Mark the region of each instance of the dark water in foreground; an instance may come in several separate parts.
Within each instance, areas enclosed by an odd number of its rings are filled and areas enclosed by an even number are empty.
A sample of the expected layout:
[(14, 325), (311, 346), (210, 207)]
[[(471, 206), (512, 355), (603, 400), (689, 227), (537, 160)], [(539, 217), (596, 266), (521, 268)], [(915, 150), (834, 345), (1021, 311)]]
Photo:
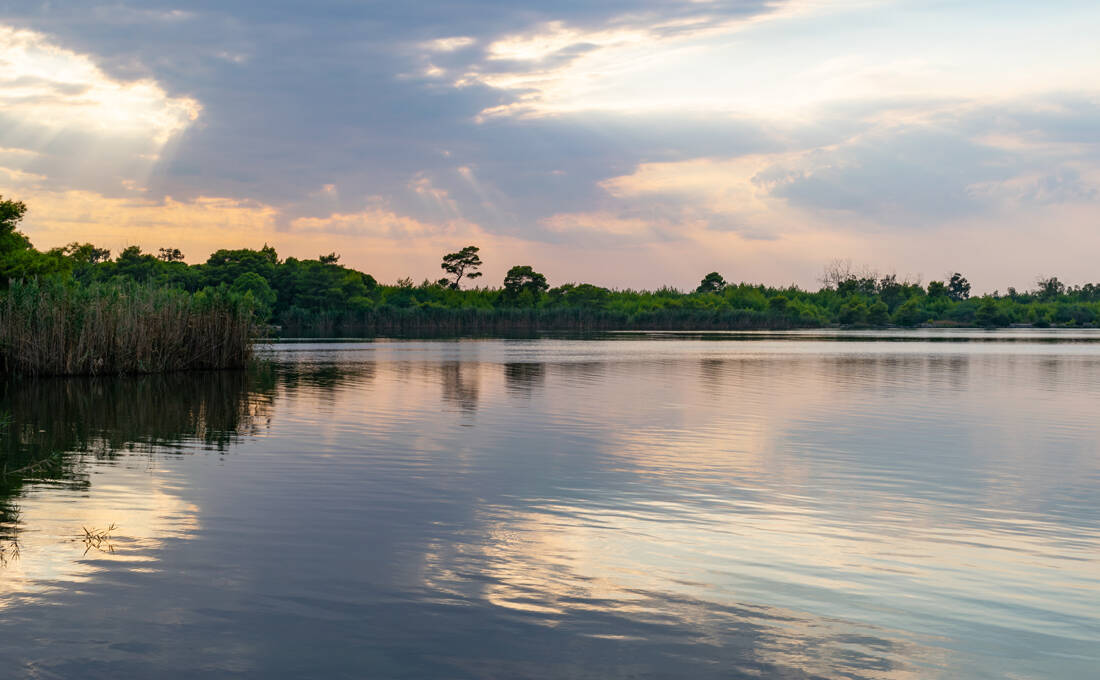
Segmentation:
[[(607, 341), (496, 341), (279, 344), (266, 351), (273, 363), (256, 371), (104, 380), (49, 380), (0, 385), (0, 411), (11, 414), (0, 444), (11, 468), (39, 465), (29, 473), (4, 476), (0, 496), (0, 677), (67, 678), (185, 677), (314, 678), (1093, 678), (1100, 658), (1100, 334), (1029, 333), (905, 335), (820, 337), (808, 334), (676, 338), (627, 336)], [(113, 524), (118, 527), (98, 541), (80, 535)]]

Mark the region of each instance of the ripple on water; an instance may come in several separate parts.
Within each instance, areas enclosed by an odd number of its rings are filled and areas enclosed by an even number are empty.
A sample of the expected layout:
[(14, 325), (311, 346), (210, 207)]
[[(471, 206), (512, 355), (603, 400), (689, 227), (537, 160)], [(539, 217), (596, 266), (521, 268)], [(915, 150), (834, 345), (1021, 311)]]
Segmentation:
[[(0, 570), (0, 655), (39, 677), (191, 676), (195, 671), (251, 677), (622, 677), (1077, 678), (1096, 670), (1100, 632), (1100, 333), (963, 333), (871, 334), (622, 335), (611, 340), (278, 343), (263, 350), (272, 362), (245, 374), (7, 385), (0, 406), (14, 415), (2, 451), (24, 463), (61, 451), (56, 468), (4, 483), (0, 527)], [(115, 523), (108, 549), (87, 548), (77, 533)]]

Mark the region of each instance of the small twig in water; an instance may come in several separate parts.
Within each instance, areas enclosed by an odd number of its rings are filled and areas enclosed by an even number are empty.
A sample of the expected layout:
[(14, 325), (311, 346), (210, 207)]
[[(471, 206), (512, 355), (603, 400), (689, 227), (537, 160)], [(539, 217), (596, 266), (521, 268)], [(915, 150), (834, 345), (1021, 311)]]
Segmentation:
[(90, 549), (94, 548), (103, 552), (113, 553), (114, 549), (113, 545), (110, 541), (111, 533), (117, 529), (116, 525), (113, 523), (105, 529), (91, 529), (82, 526), (84, 534), (77, 537), (86, 545), (85, 556)]

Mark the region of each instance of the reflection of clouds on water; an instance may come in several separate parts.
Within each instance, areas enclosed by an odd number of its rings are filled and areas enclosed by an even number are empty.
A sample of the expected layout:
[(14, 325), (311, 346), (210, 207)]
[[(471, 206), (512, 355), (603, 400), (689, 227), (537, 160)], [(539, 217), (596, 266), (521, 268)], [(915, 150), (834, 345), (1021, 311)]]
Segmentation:
[[(1100, 387), (1100, 361), (1068, 352), (1057, 374), (1035, 357), (994, 346), (894, 352), (847, 342), (843, 352), (808, 353), (796, 343), (677, 343), (673, 352), (656, 343), (465, 343), (378, 343), (328, 363), (324, 352), (279, 364), (245, 402), (269, 404), (256, 436), (239, 437), (219, 456), (165, 456), (214, 449), (202, 437), (138, 446), (145, 456), (89, 453), (73, 458), (69, 478), (28, 483), (18, 491), (25, 547), (47, 578), (7, 592), (1, 649), (46, 663), (55, 653), (42, 644), (60, 624), (73, 637), (101, 622), (141, 639), (147, 620), (163, 621), (162, 650), (145, 656), (150, 668), (167, 655), (185, 668), (194, 645), (211, 651), (211, 668), (280, 675), (402, 674), (423, 677), (776, 677), (922, 678), (1079, 676), (1094, 652), (1100, 463), (1094, 406)], [(115, 555), (87, 554), (70, 532), (118, 523)], [(79, 603), (74, 624), (51, 618), (46, 605)], [(95, 612), (116, 598), (139, 613)], [(131, 658), (116, 649), (103, 657), (124, 665)]]
[[(656, 504), (644, 509), (612, 511), (611, 507), (545, 506), (534, 511), (509, 514), (502, 508), (484, 518), (484, 534), (469, 543), (433, 545), (425, 554), (424, 585), (445, 602), (483, 602), (520, 617), (525, 622), (587, 638), (669, 647), (703, 645), (729, 665), (722, 667), (730, 674), (762, 670), (770, 677), (817, 675), (827, 676), (842, 667), (850, 678), (917, 679), (925, 676), (907, 660), (919, 657), (927, 662), (944, 654), (915, 642), (898, 640), (895, 631), (810, 615), (794, 608), (754, 604), (760, 600), (719, 569), (714, 555), (713, 526), (704, 519), (683, 517), (683, 509)], [(704, 546), (702, 555), (690, 546)]]
[[(766, 602), (790, 619), (773, 630), (764, 622), (754, 649), (778, 666), (792, 666), (828, 676), (838, 668), (864, 668), (854, 677), (926, 677), (927, 668), (946, 673), (972, 652), (963, 640), (968, 633), (1015, 639), (1022, 648), (1044, 646), (1073, 656), (1085, 648), (1071, 641), (1092, 626), (1094, 602), (1066, 595), (1096, 587), (1094, 548), (1100, 541), (1094, 513), (1076, 511), (1099, 472), (1091, 402), (1079, 391), (1092, 389), (1080, 378), (1051, 401), (1044, 378), (1052, 373), (1047, 361), (1020, 361), (993, 353), (987, 355), (704, 358), (694, 365), (685, 361), (548, 364), (542, 397), (545, 417), (587, 436), (593, 454), (576, 460), (602, 479), (612, 470), (637, 494), (614, 497), (572, 490), (572, 505), (533, 499), (514, 509), (481, 505), (484, 536), (455, 547), (435, 544), (425, 551), (425, 584), (439, 592), (460, 593), (552, 625), (574, 625), (583, 611), (626, 617), (639, 626), (654, 616), (675, 617), (675, 603), (694, 603), (702, 619), (723, 608)], [(1068, 358), (1079, 375), (1100, 373), (1095, 360)], [(1054, 619), (1063, 621), (1064, 640), (1042, 642)], [(704, 636), (702, 624), (686, 615), (676, 625)], [(533, 445), (553, 454), (556, 444), (531, 433)], [(846, 623), (818, 620), (846, 611)], [(473, 573), (480, 590), (468, 593)]]
[[(730, 367), (704, 366), (708, 375), (724, 374), (724, 385), (712, 379), (710, 393), (720, 393), (728, 412), (720, 414), (699, 404), (687, 404), (673, 424), (619, 428), (609, 437), (608, 448), (629, 468), (677, 489), (694, 503), (719, 507), (730, 497), (744, 500), (714, 524), (736, 527), (725, 540), (722, 560), (751, 586), (754, 597), (811, 611), (831, 611), (847, 598), (858, 619), (932, 633), (997, 627), (1033, 647), (1050, 630), (1049, 620), (1063, 619), (1070, 639), (1092, 626), (1094, 604), (1067, 594), (1097, 587), (1095, 556), (1089, 554), (1100, 541), (1095, 512), (1084, 511), (1083, 496), (1097, 496), (1089, 482), (1100, 474), (1091, 401), (1064, 382), (1059, 399), (1049, 399), (1040, 376), (1050, 371), (1048, 362), (979, 357), (876, 357), (838, 361), (732, 362)], [(1063, 360), (1081, 373), (1097, 375), (1097, 362)], [(969, 603), (967, 615), (949, 614), (962, 600)], [(1066, 654), (1080, 653), (1080, 645), (1062, 643)], [(909, 602), (894, 610), (881, 603)], [(1005, 609), (1012, 610), (1011, 624), (1003, 622)]]
[[(223, 451), (243, 437), (253, 436), (269, 426), (274, 399), (270, 372), (258, 370), (111, 378), (78, 378), (27, 380), (0, 383), (0, 410), (11, 413), (11, 423), (0, 438), (0, 453), (5, 471), (0, 488), (0, 533), (19, 551), (7, 550), (0, 596), (19, 592), (27, 596), (57, 588), (66, 582), (82, 582), (107, 568), (149, 569), (157, 549), (168, 539), (187, 539), (198, 527), (198, 507), (181, 497), (179, 488), (158, 467), (157, 457), (182, 452)], [(99, 531), (117, 525), (103, 541), (80, 540), (86, 530)]]
[[(98, 468), (94, 483), (81, 490), (62, 489), (46, 484), (26, 487), (19, 500), (19, 523), (24, 530), (18, 534), (19, 555), (0, 569), (0, 608), (11, 603), (7, 596), (34, 597), (67, 584), (83, 582), (105, 569), (137, 571), (157, 568), (155, 553), (167, 540), (186, 540), (199, 528), (199, 508), (178, 496), (171, 481), (141, 466), (113, 465)], [(98, 549), (81, 540), (84, 528), (102, 529), (117, 524), (109, 539)]]

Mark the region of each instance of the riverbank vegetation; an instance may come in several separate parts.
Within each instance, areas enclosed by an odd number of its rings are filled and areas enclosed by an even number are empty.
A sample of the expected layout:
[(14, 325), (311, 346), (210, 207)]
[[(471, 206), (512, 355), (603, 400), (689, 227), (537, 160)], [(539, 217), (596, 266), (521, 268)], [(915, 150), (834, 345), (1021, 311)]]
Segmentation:
[[(470, 287), (483, 264), (476, 245), (442, 256), (443, 278), (379, 283), (371, 274), (341, 265), (335, 252), (312, 259), (281, 258), (273, 248), (218, 250), (200, 264), (187, 264), (178, 248), (164, 247), (154, 254), (133, 246), (115, 254), (91, 244), (75, 244), (39, 252), (15, 228), (25, 209), (20, 203), (0, 200), (0, 291), (0, 306), (14, 323), (0, 340), (1, 366), (40, 365), (47, 371), (135, 371), (239, 364), (247, 355), (248, 319), (281, 328), (284, 334), (437, 335), (506, 335), (546, 331), (790, 329), (819, 327), (942, 326), (977, 327), (1092, 327), (1100, 323), (1100, 284), (1068, 286), (1054, 277), (1040, 277), (1030, 291), (1010, 289), (972, 297), (970, 284), (961, 273), (924, 283), (834, 263), (827, 267), (818, 290), (729, 282), (718, 271), (706, 274), (695, 289), (616, 290), (589, 283), (565, 282), (552, 286), (548, 276), (525, 264), (510, 268), (500, 286)], [(129, 346), (138, 341), (155, 343), (144, 350)]]
[(164, 372), (182, 370), (241, 367), (247, 362), (258, 327), (256, 310), (261, 306), (251, 294), (223, 286), (194, 289), (157, 280), (143, 280), (125, 275), (93, 276), (93, 267), (110, 263), (105, 252), (92, 246), (75, 246), (41, 253), (15, 227), (26, 211), (22, 203), (0, 200), (0, 271), (6, 275), (0, 284), (0, 374), (83, 375)]
[(256, 327), (249, 301), (217, 289), (192, 294), (175, 288), (127, 282), (97, 283), (81, 286), (65, 285), (62, 281), (33, 279), (12, 281), (0, 301), (0, 373), (60, 375), (82, 375), (167, 372), (181, 370), (243, 367), (249, 358)]

